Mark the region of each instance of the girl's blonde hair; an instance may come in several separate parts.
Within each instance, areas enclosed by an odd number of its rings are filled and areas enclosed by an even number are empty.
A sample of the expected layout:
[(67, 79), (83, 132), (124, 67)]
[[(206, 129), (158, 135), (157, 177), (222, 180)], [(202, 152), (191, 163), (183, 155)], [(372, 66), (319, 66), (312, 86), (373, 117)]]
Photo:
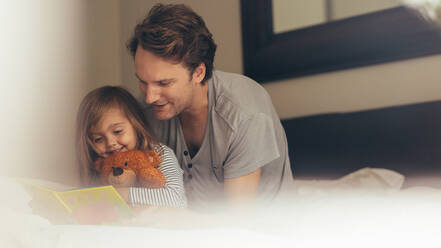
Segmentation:
[(91, 136), (89, 132), (92, 127), (98, 123), (104, 113), (109, 109), (113, 107), (118, 107), (123, 111), (133, 127), (137, 135), (137, 145), (136, 149), (143, 150), (153, 149), (158, 142), (153, 135), (144, 115), (142, 108), (135, 98), (128, 91), (121, 87), (115, 86), (105, 86), (95, 89), (86, 95), (80, 105), (77, 116), (76, 144), (77, 152), (80, 168), (80, 177), (84, 185), (91, 185), (96, 183), (97, 173), (94, 169), (93, 163), (99, 156), (93, 149)]

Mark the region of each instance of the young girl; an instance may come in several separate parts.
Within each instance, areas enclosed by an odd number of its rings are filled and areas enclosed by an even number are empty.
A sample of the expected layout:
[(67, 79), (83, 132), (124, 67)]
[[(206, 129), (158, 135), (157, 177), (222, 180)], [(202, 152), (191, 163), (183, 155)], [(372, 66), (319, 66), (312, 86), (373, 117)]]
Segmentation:
[(145, 205), (156, 206), (165, 206), (182, 208), (187, 206), (183, 183), (183, 173), (172, 150), (166, 146), (157, 142), (151, 132), (145, 120), (144, 114), (138, 102), (128, 91), (120, 87), (106, 86), (91, 91), (83, 100), (79, 108), (77, 119), (77, 149), (80, 165), (80, 175), (84, 185), (95, 185), (99, 183), (99, 175), (94, 169), (94, 161), (100, 157), (106, 158), (112, 154), (129, 150), (146, 150), (153, 149), (160, 155), (161, 163), (158, 169), (166, 176), (166, 184), (164, 188), (153, 189), (134, 187), (118, 189), (122, 196), (133, 206)]

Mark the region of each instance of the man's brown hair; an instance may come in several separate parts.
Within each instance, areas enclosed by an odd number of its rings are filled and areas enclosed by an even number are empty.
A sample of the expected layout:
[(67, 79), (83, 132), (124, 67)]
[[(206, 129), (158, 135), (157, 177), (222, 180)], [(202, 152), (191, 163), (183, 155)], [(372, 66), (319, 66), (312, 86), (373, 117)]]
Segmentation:
[(213, 64), (216, 48), (212, 35), (207, 28), (202, 18), (186, 5), (180, 4), (171, 4), (167, 5), (161, 4), (156, 4), (149, 12), (145, 19), (135, 26), (134, 34), (127, 44), (128, 50), (134, 59), (138, 46), (164, 59), (179, 62), (183, 62), (184, 66), (189, 70), (191, 75), (200, 64), (204, 62), (206, 69), (206, 73), (202, 82), (206, 82), (212, 76)]

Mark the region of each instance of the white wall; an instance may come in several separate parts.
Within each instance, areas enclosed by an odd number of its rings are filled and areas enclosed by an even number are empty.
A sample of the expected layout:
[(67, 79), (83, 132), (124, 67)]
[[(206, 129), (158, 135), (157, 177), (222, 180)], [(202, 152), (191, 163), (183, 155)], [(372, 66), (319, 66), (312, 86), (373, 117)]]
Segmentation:
[[(119, 22), (117, 1), (99, 0), (71, 0), (67, 1), (51, 0), (23, 0), (5, 1), (1, 0), (0, 5), (0, 28), (1, 32), (0, 47), (1, 106), (2, 112), (1, 130), (2, 136), (0, 162), (2, 166), (2, 173), (14, 176), (25, 176), (40, 177), (68, 183), (76, 183), (78, 178), (74, 144), (74, 128), (77, 108), (84, 94), (104, 81), (115, 82), (120, 81), (120, 60), (118, 50), (119, 44), (117, 28), (113, 29)], [(106, 30), (101, 36), (96, 34), (102, 26)], [(103, 17), (111, 22), (112, 27), (101, 21)], [(102, 40), (111, 41), (103, 44)]]

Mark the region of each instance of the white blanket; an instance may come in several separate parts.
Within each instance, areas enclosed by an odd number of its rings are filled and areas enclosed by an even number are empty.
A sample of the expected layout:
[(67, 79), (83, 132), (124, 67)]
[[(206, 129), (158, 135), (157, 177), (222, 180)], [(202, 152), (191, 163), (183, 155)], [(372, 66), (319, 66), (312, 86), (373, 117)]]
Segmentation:
[[(276, 200), (274, 205), (255, 212), (249, 211), (227, 217), (218, 215), (207, 217), (211, 225), (191, 225), (199, 222), (197, 215), (172, 214), (162, 220), (167, 223), (161, 226), (141, 226), (142, 221), (128, 224), (136, 226), (100, 226), (54, 225), (43, 218), (32, 214), (26, 203), (30, 200), (13, 179), (4, 178), (0, 184), (3, 195), (11, 196), (8, 202), (2, 202), (0, 209), (1, 224), (0, 233), (0, 247), (69, 247), (92, 248), (131, 247), (218, 247), (399, 247), (438, 247), (441, 242), (441, 190), (426, 188), (416, 188), (400, 190), (404, 177), (396, 172), (387, 170), (366, 168), (348, 175), (338, 180), (328, 181), (295, 181), (293, 185), (288, 185), (281, 197)], [(173, 225), (184, 221), (187, 225)], [(150, 218), (147, 214), (141, 218)]]

